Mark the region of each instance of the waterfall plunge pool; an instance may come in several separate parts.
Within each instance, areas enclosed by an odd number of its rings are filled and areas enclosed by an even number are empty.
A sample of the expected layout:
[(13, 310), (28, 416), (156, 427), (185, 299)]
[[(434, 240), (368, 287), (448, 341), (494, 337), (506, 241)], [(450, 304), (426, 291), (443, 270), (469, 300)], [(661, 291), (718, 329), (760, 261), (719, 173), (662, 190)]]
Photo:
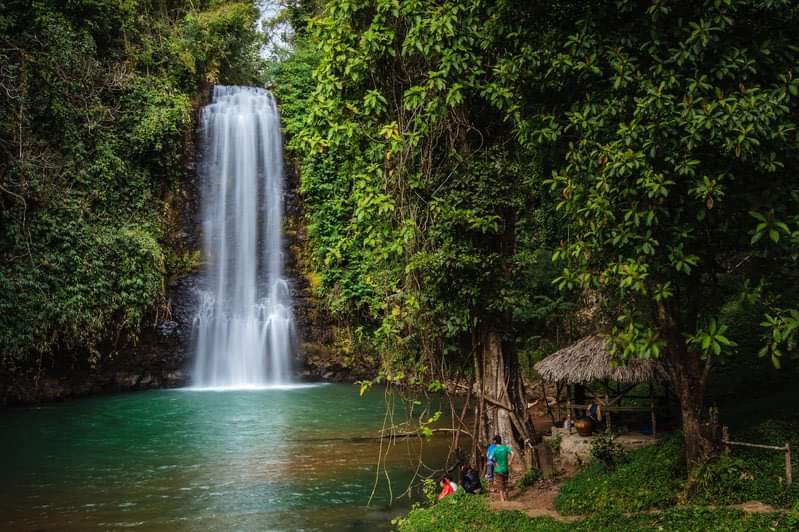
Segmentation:
[[(379, 441), (370, 439), (381, 429), (386, 411), (383, 392), (377, 389), (360, 398), (356, 386), (329, 384), (275, 389), (226, 390), (212, 393), (191, 389), (150, 391), (88, 398), (34, 407), (17, 407), (0, 410), (0, 451), (4, 493), (0, 500), (0, 530), (77, 530), (134, 528), (144, 530), (389, 530), (391, 518), (408, 509), (407, 498), (390, 506), (386, 482), (380, 483), (371, 506), (366, 506), (374, 484)], [(386, 460), (395, 496), (405, 489), (417, 464), (419, 445), (416, 439), (398, 440)], [(439, 466), (446, 455), (450, 438), (441, 437), (424, 444), (423, 452), (426, 463)]]

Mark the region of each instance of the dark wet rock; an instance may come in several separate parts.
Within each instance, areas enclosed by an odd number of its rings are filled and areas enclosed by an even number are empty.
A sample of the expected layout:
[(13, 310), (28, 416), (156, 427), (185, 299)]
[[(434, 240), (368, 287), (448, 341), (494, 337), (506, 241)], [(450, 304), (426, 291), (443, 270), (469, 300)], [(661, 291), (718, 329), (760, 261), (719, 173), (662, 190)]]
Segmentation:
[[(95, 393), (104, 393), (160, 387), (179, 387), (187, 384), (189, 368), (192, 362), (193, 322), (199, 304), (202, 285), (199, 272), (191, 272), (170, 280), (167, 284), (165, 305), (160, 305), (155, 315), (147, 318), (136, 342), (125, 345), (110, 345), (102, 347), (100, 360), (93, 366), (86, 362), (85, 353), (58, 353), (45, 363), (11, 373), (0, 368), (0, 404), (13, 404), (49, 401)], [(289, 161), (286, 170), (286, 205), (285, 268), (293, 298), (299, 340), (294, 363), (297, 378), (309, 381), (328, 380), (338, 382), (348, 382), (374, 377), (377, 361), (364, 354), (343, 353), (336, 348), (337, 326), (323, 304), (315, 295), (311, 282), (315, 281), (308, 264), (308, 243), (298, 176)], [(162, 200), (171, 207), (164, 221), (168, 251), (180, 255), (196, 253), (201, 249), (198, 184), (195, 176), (196, 160), (189, 159), (185, 178), (167, 191)]]
[(162, 336), (172, 336), (176, 334), (179, 328), (179, 324), (174, 321), (168, 320), (160, 323), (157, 327), (159, 332)]
[[(186, 384), (187, 379), (184, 371), (189, 361), (192, 342), (192, 324), (199, 299), (199, 273), (192, 272), (171, 280), (167, 287), (165, 304), (159, 304), (153, 315), (147, 317), (136, 341), (132, 342), (121, 338), (113, 345), (99, 346), (100, 358), (92, 365), (84, 352), (58, 352), (28, 367), (17, 367), (12, 370), (0, 368), (0, 404), (24, 404), (57, 400), (92, 394), (165, 387), (178, 387)], [(179, 254), (195, 254), (200, 247), (199, 212), (193, 173), (187, 172), (185, 179), (165, 194), (164, 201), (172, 207), (166, 210), (172, 214), (163, 220), (166, 228), (168, 248), (164, 251)]]
[(285, 234), (286, 256), (285, 271), (290, 283), (298, 335), (300, 341), (295, 366), (295, 377), (308, 381), (351, 382), (357, 380), (372, 378), (376, 372), (376, 362), (367, 356), (355, 356), (340, 351), (336, 346), (336, 323), (321, 300), (315, 294), (311, 283), (314, 279), (309, 262), (309, 243), (307, 239), (302, 201), (299, 191), (299, 177), (290, 161), (286, 163), (286, 193), (284, 197), (286, 208), (286, 230)]

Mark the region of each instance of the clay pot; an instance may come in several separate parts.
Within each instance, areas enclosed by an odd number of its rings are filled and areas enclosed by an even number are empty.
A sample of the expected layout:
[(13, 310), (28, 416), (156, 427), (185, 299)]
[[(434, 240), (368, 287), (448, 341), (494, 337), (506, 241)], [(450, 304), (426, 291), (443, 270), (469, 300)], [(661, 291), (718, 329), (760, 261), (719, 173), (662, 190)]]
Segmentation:
[(584, 437), (588, 437), (592, 434), (594, 426), (593, 421), (589, 418), (585, 417), (579, 419), (574, 422), (574, 426), (580, 436)]

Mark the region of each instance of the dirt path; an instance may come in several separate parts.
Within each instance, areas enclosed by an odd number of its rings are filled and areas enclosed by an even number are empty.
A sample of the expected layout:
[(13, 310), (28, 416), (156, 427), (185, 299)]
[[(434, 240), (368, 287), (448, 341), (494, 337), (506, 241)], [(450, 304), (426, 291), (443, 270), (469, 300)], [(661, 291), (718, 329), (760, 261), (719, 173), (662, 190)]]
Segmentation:
[(742, 503), (726, 506), (709, 506), (706, 508), (724, 508), (741, 510), (746, 513), (787, 513), (791, 510), (781, 508), (777, 508), (759, 501), (750, 501)]
[(555, 500), (560, 488), (560, 483), (548, 482), (541, 486), (535, 486), (527, 489), (515, 496), (511, 493), (512, 499), (507, 501), (500, 501), (496, 496), (492, 494), (490, 506), (491, 510), (514, 510), (522, 512), (532, 518), (539, 517), (549, 517), (558, 521), (565, 522), (573, 522), (582, 518), (578, 516), (564, 516), (555, 509)]
[(564, 516), (555, 509), (555, 500), (563, 483), (574, 475), (577, 471), (576, 467), (556, 464), (556, 474), (554, 478), (540, 481), (533, 486), (521, 490), (517, 489), (512, 489), (509, 494), (511, 499), (507, 501), (500, 501), (497, 494), (491, 494), (490, 506), (492, 510), (515, 510), (526, 514), (530, 517), (549, 517), (561, 522), (574, 522), (585, 516)]
[[(522, 490), (514, 489), (510, 491), (510, 501), (500, 501), (497, 494), (491, 494), (490, 505), (491, 510), (515, 510), (526, 514), (530, 517), (548, 517), (563, 522), (573, 522), (583, 518), (579, 516), (563, 516), (555, 509), (555, 499), (560, 489), (560, 485), (576, 473), (576, 469), (572, 467), (566, 467), (556, 464), (556, 476), (552, 479), (540, 481), (534, 486)], [(552, 426), (552, 420), (547, 414), (545, 405), (538, 400), (527, 406), (537, 434), (547, 434)], [(512, 479), (512, 484), (518, 479)]]

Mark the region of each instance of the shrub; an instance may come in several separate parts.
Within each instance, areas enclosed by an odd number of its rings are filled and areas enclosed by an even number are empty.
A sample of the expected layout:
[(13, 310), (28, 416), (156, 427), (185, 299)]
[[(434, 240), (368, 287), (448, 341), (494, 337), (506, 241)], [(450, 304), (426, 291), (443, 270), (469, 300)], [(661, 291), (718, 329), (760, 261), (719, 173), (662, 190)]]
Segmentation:
[(422, 492), (426, 501), (431, 505), (435, 503), (437, 499), (437, 484), (435, 480), (431, 478), (425, 478), (422, 483)]
[(562, 434), (560, 433), (555, 434), (557, 435), (544, 437), (544, 443), (548, 445), (552, 450), (555, 455), (559, 454), (562, 442)]
[(591, 449), (591, 456), (602, 464), (607, 471), (615, 469), (617, 465), (624, 460), (624, 448), (619, 444), (615, 442), (615, 438), (611, 431), (607, 430), (603, 432), (596, 434), (593, 439)]
[(526, 472), (524, 476), (521, 477), (517, 483), (517, 487), (522, 488), (526, 487), (531, 486), (537, 482), (542, 477), (542, 473), (540, 469), (536, 468), (532, 468)]
[(747, 462), (740, 458), (724, 455), (717, 460), (697, 467), (691, 474), (692, 497), (694, 502), (705, 503), (729, 503), (736, 502), (736, 492), (742, 491), (743, 484), (754, 481), (754, 477), (749, 470)]
[(792, 509), (786, 518), (786, 523), (790, 528), (795, 529), (799, 529), (799, 499), (794, 504)]
[(469, 530), (494, 531), (498, 532), (507, 530), (522, 531), (561, 532), (567, 527), (550, 519), (531, 519), (521, 512), (509, 511), (494, 512), (489, 510), (486, 497), (458, 494), (442, 499), (439, 503), (427, 508), (416, 507), (406, 516), (393, 521), (400, 532), (448, 532)]

